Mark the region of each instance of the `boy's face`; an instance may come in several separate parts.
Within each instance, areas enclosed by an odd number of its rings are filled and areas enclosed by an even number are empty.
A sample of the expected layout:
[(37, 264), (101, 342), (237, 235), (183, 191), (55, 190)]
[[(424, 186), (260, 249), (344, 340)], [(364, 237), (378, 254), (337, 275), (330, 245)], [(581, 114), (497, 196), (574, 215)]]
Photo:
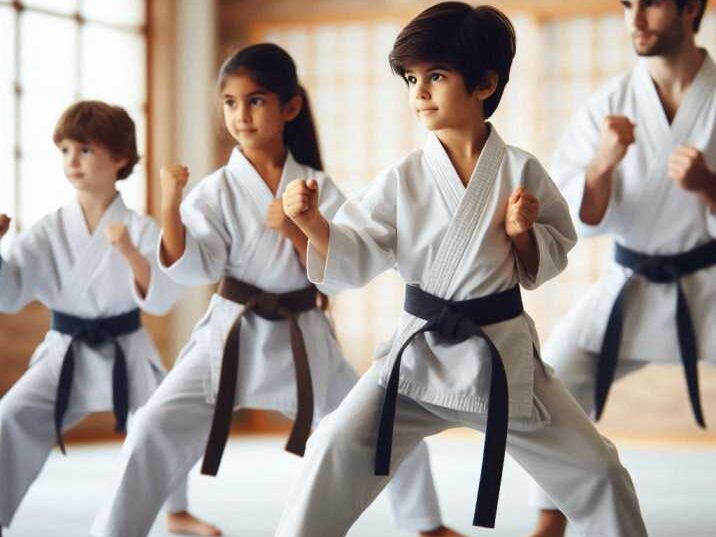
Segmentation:
[[(277, 94), (269, 91), (259, 85), (248, 74), (230, 75), (226, 80), (222, 89), (223, 109), (225, 124), (230, 134), (243, 149), (261, 150), (277, 143), (282, 143), (285, 123), (294, 119), (300, 110), (300, 97), (292, 99), (286, 104), (282, 105)], [(298, 98), (299, 103), (297, 109), (295, 102)]]
[(478, 95), (478, 89), (468, 94), (463, 76), (457, 71), (447, 66), (421, 62), (407, 66), (404, 76), (409, 88), (409, 100), (411, 106), (424, 126), (431, 131), (438, 131), (446, 129), (456, 129), (469, 128), (477, 121), (483, 121), (483, 105)]
[(126, 159), (116, 159), (104, 146), (91, 142), (85, 143), (65, 138), (59, 142), (58, 147), (63, 155), (63, 171), (70, 182), (78, 191), (95, 192), (105, 192), (113, 188), (119, 171), (126, 163)]
[(683, 42), (686, 33), (692, 33), (691, 29), (693, 24), (693, 6), (688, 6), (680, 13), (674, 0), (622, 0), (625, 21), (632, 38), (635, 51), (639, 56), (668, 56), (679, 50)]

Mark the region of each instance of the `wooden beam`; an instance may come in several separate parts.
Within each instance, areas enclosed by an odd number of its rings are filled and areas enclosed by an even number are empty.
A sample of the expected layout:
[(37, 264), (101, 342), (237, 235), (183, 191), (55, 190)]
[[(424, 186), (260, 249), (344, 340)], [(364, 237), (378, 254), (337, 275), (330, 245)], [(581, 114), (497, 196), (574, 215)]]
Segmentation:
[(147, 1), (147, 79), (148, 83), (147, 114), (147, 153), (146, 157), (147, 179), (147, 212), (158, 217), (160, 194), (158, 173), (162, 163), (173, 162), (176, 156), (177, 139), (176, 104), (175, 94), (177, 76), (176, 71), (176, 0), (163, 0), (159, 2)]
[[(368, 2), (361, 0), (249, 0), (238, 2), (234, 0), (219, 0), (223, 21), (246, 21), (246, 24), (275, 27), (285, 25), (313, 25), (327, 23), (347, 23), (374, 22), (382, 20), (393, 22), (397, 20), (406, 22), (422, 10), (437, 2), (426, 0), (375, 0)], [(617, 15), (621, 14), (621, 6), (617, 0), (580, 0), (576, 1), (554, 0), (494, 0), (487, 3), (505, 11), (509, 15), (528, 15), (542, 22), (572, 18)], [(716, 11), (716, 6), (712, 1), (707, 9)]]

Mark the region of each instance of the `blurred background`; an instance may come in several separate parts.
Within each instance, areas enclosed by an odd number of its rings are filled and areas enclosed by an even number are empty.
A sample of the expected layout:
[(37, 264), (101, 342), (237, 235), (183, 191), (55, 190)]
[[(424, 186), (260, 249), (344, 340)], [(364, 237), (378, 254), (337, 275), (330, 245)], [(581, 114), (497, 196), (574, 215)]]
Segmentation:
[[(63, 175), (60, 158), (50, 136), (61, 111), (76, 99), (96, 98), (124, 106), (136, 121), (143, 158), (132, 177), (120, 184), (126, 201), (133, 209), (155, 213), (159, 202), (158, 171), (162, 164), (180, 162), (188, 165), (194, 182), (225, 162), (232, 144), (220, 121), (215, 79), (221, 61), (241, 45), (268, 40), (284, 46), (292, 55), (311, 98), (327, 170), (346, 193), (354, 193), (393, 161), (421, 144), (425, 134), (409, 110), (405, 85), (390, 73), (386, 57), (399, 28), (431, 2), (413, 0), (103, 0), (0, 0), (0, 211), (14, 216), (14, 228), (1, 245), (5, 253), (12, 247), (13, 237), (45, 214), (70, 200), (73, 192)], [(571, 114), (604, 81), (629, 69), (636, 62), (617, 0), (493, 0), (515, 23), (518, 47), (511, 78), (494, 122), (505, 140), (535, 153), (547, 165), (558, 138)], [(647, 443), (716, 445), (716, 430), (699, 431), (691, 417), (680, 366), (653, 366), (614, 387), (601, 428), (615, 439)], [(376, 342), (389, 336), (402, 303), (402, 287), (396, 274), (385, 274), (362, 290), (345, 293), (333, 301), (333, 316), (346, 356), (360, 372), (368, 368)], [(527, 306), (538, 325), (543, 341), (570, 305), (598, 276), (612, 249), (609, 238), (581, 242), (571, 255), (568, 271), (536, 292), (527, 292)], [(5, 393), (27, 367), (28, 358), (48, 327), (48, 313), (37, 303), (14, 315), (0, 315), (0, 394)], [(214, 289), (194, 289), (167, 317), (145, 319), (169, 367)], [(286, 431), (283, 418), (254, 411), (241, 411), (236, 424), (239, 433)], [(113, 439), (111, 415), (91, 417), (67, 437), (76, 440)], [(716, 367), (702, 366), (702, 392), (708, 424), (716, 420)], [(716, 10), (712, 1), (698, 36), (700, 44), (716, 55)]]

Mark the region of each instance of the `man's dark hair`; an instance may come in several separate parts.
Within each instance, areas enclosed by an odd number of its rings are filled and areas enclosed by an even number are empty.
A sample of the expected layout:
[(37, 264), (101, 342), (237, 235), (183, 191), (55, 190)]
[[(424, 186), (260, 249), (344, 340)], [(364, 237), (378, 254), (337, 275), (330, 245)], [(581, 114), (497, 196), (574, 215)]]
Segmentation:
[(480, 82), (484, 81), (491, 70), (497, 74), (497, 86), (495, 91), (484, 103), (484, 115), (486, 119), (494, 113), (501, 99), (505, 87), (509, 79), (510, 68), (515, 54), (516, 44), (514, 27), (506, 15), (495, 8), (488, 6), (473, 7), (463, 2), (443, 2), (427, 9), (414, 18), (399, 34), (389, 56), (391, 68), (396, 75), (404, 76), (408, 66), (417, 62), (426, 62), (446, 65), (462, 74), (468, 92), (474, 91)]
[[(693, 28), (694, 34), (698, 32), (700, 28), (701, 21), (703, 17), (706, 7), (708, 0), (698, 0), (701, 6), (699, 11), (696, 17), (693, 22)], [(683, 11), (686, 5), (690, 0), (674, 0), (677, 7), (680, 12), (684, 12)]]

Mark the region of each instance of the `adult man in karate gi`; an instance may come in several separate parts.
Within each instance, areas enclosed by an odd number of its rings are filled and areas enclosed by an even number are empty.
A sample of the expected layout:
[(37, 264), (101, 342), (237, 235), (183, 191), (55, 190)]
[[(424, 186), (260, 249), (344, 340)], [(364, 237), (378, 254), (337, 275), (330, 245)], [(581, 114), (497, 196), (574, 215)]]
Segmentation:
[[(692, 411), (699, 426), (706, 426), (700, 402), (696, 360), (716, 360), (716, 212), (716, 66), (708, 52), (697, 47), (694, 41), (708, 0), (626, 0), (621, 2), (639, 62), (631, 72), (617, 78), (598, 91), (576, 115), (558, 146), (551, 173), (570, 206), (580, 236), (615, 235), (616, 255), (606, 272), (558, 326), (544, 349), (543, 355), (588, 414), (600, 418), (612, 382), (653, 362), (683, 363)], [(533, 537), (562, 537), (567, 521), (541, 490), (534, 490), (533, 503), (542, 510)]]

